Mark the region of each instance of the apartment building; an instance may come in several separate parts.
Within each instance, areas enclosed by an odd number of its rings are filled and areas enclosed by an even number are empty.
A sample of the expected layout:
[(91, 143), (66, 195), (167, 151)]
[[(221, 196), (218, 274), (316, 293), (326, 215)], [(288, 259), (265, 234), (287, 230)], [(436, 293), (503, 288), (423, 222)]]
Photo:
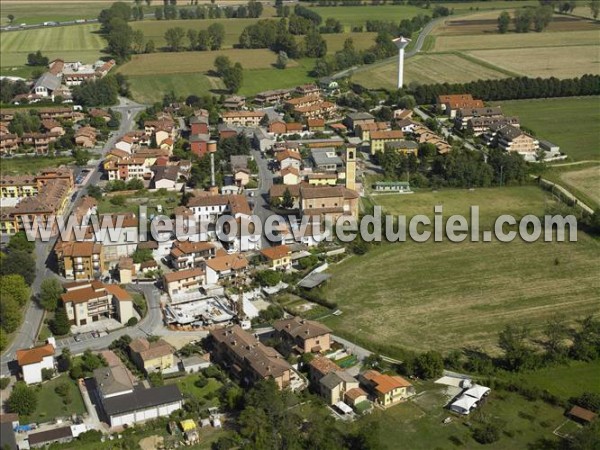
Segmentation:
[(196, 267), (204, 269), (207, 260), (216, 257), (216, 246), (209, 242), (200, 242), (182, 241), (176, 240), (173, 244), (170, 253), (170, 261), (173, 268), (177, 270), (186, 269)]
[(60, 272), (67, 280), (89, 280), (93, 279), (104, 271), (104, 253), (102, 244), (94, 242), (84, 242), (68, 241), (66, 242), (59, 240), (56, 244), (54, 249)]
[(259, 126), (260, 122), (265, 114), (264, 112), (254, 111), (245, 111), (231, 111), (223, 112), (220, 116), (222, 122), (226, 124), (231, 126), (236, 125), (240, 126), (253, 127)]

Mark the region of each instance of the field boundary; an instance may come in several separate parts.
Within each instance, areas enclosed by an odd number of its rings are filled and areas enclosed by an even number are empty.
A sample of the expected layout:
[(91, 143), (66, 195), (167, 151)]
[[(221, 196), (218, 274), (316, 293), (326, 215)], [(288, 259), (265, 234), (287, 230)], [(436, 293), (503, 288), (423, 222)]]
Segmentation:
[[(524, 74), (513, 72), (509, 70), (480, 59), (476, 57), (459, 51), (460, 52), (447, 52), (450, 54), (454, 54), (468, 61), (486, 68), (497, 71), (506, 75), (510, 77), (521, 77), (525, 76)], [(435, 54), (434, 52), (430, 54)]]

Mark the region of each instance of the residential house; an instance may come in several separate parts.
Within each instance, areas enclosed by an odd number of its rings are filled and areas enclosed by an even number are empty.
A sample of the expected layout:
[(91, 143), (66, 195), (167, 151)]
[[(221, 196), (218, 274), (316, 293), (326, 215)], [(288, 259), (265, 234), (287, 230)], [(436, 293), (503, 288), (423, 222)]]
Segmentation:
[(246, 271), (249, 264), (247, 259), (243, 255), (237, 254), (225, 254), (227, 255), (218, 256), (207, 261), (206, 262), (206, 281), (209, 285), (218, 283), (218, 281), (233, 278), (238, 276)]
[(309, 185), (316, 186), (334, 186), (337, 184), (338, 176), (336, 173), (322, 172), (314, 172), (307, 175), (307, 180)]
[(24, 133), (21, 137), (20, 142), (23, 146), (32, 147), (35, 151), (36, 154), (47, 154), (50, 148), (50, 144), (56, 141), (60, 136), (58, 133), (53, 133), (47, 132), (43, 133), (35, 132), (30, 133)]
[(313, 386), (318, 386), (321, 379), (330, 373), (344, 370), (330, 359), (323, 356), (317, 355), (308, 363), (310, 381)]
[(245, 187), (250, 181), (251, 173), (248, 169), (240, 168), (236, 170), (235, 170), (233, 176), (234, 174), (234, 179), (236, 184), (241, 187)]
[(323, 377), (319, 382), (319, 392), (329, 405), (334, 405), (345, 400), (346, 393), (354, 389), (359, 389), (359, 382), (353, 377), (345, 371), (341, 370), (331, 372)]
[(34, 84), (32, 91), (34, 94), (43, 97), (50, 97), (54, 100), (54, 92), (58, 90), (61, 86), (61, 79), (55, 75), (54, 75), (49, 72), (45, 72), (38, 78)]
[(301, 161), (302, 159), (300, 153), (294, 151), (287, 150), (276, 153), (276, 159), (280, 165), (280, 167), (282, 170), (286, 168), (291, 167), (299, 171), (301, 166)]
[(399, 153), (406, 154), (404, 155), (412, 154), (417, 155), (418, 151), (418, 145), (415, 141), (401, 140), (397, 141), (385, 142), (385, 149), (393, 150)]
[(476, 108), (462, 108), (457, 111), (456, 116), (454, 120), (456, 128), (461, 130), (466, 128), (469, 120), (476, 118), (504, 118), (501, 107), (478, 107)]
[[(332, 342), (330, 329), (321, 323), (296, 317), (288, 319), (283, 319), (275, 322), (273, 326), (279, 336), (285, 341), (290, 343), (297, 352), (302, 353), (317, 353), (329, 351)], [(278, 254), (277, 256), (283, 256)]]
[(478, 136), (488, 132), (492, 125), (502, 126), (507, 125), (511, 125), (518, 128), (520, 126), (519, 117), (475, 117), (467, 120), (467, 131), (473, 135)]
[(294, 108), (294, 112), (298, 114), (302, 117), (307, 121), (311, 119), (328, 119), (332, 118), (335, 114), (337, 110), (337, 104), (327, 101), (321, 101), (319, 102), (308, 106), (296, 107)]
[(31, 433), (27, 435), (27, 448), (47, 448), (48, 445), (53, 444), (64, 444), (72, 441), (74, 437), (73, 432), (73, 426), (66, 425), (61, 427), (48, 429), (48, 430)]
[(66, 293), (62, 294), (61, 299), (67, 313), (69, 320), (72, 325), (79, 326), (89, 324), (105, 318), (114, 318), (124, 325), (134, 316), (133, 299), (129, 293), (119, 286), (114, 284), (104, 284), (98, 281), (90, 282), (75, 282), (65, 284)]
[(301, 184), (294, 185), (276, 184), (271, 186), (269, 193), (269, 198), (272, 200), (278, 200), (280, 204), (283, 200), (284, 195), (286, 190), (290, 192), (293, 202), (292, 208), (294, 209), (299, 207), (300, 201), (300, 188)]
[(131, 426), (145, 421), (162, 417), (167, 417), (183, 407), (183, 396), (176, 384), (171, 384), (152, 388), (137, 388), (131, 393), (120, 395), (102, 400), (102, 408), (108, 420), (111, 427)]
[(290, 268), (292, 264), (291, 259), (291, 249), (286, 245), (280, 245), (271, 247), (261, 250), (261, 254), (268, 264), (270, 269), (274, 270), (281, 269), (286, 270)]
[(306, 84), (304, 85), (298, 86), (295, 88), (295, 92), (300, 95), (303, 96), (316, 95), (320, 95), (321, 90), (320, 87), (315, 84)]
[(383, 152), (387, 142), (398, 141), (404, 139), (404, 133), (400, 130), (390, 130), (388, 131), (374, 131), (370, 132), (370, 139), (371, 155), (374, 155), (378, 152)]
[(76, 145), (81, 146), (85, 148), (93, 148), (96, 144), (97, 132), (95, 128), (90, 126), (85, 126), (77, 129), (75, 133), (75, 141)]
[(91, 108), (88, 112), (88, 116), (95, 118), (100, 118), (104, 120), (105, 122), (109, 122), (111, 119), (111, 115), (106, 110), (98, 108)]
[(209, 134), (193, 134), (189, 136), (190, 148), (191, 152), (201, 158), (207, 153), (209, 152), (209, 145), (212, 141)]
[(493, 127), (489, 130), (495, 134), (494, 141), (498, 147), (507, 152), (516, 152), (526, 157), (533, 157), (539, 148), (539, 141), (533, 137), (527, 134), (518, 128), (511, 125), (506, 125), (499, 128)]
[(258, 127), (254, 129), (252, 136), (252, 143), (256, 149), (257, 149), (261, 152), (265, 152), (271, 149), (277, 140), (262, 127)]
[(260, 122), (265, 114), (264, 112), (254, 111), (229, 111), (221, 113), (220, 117), (223, 123), (230, 125), (236, 125), (250, 127), (255, 127), (259, 126)]
[(42, 128), (46, 131), (44, 132), (55, 134), (61, 136), (65, 135), (65, 131), (62, 125), (57, 120), (53, 119), (46, 119), (41, 121)]
[(216, 257), (216, 246), (209, 242), (195, 242), (174, 240), (170, 255), (170, 262), (173, 268), (177, 270), (186, 269), (196, 267), (204, 269), (206, 264), (206, 260)]
[(310, 132), (323, 131), (325, 130), (325, 120), (322, 118), (314, 118), (312, 119), (308, 119), (307, 124), (308, 128)]
[(137, 381), (128, 368), (126, 368), (118, 356), (110, 350), (106, 350), (101, 352), (108, 365), (94, 370), (93, 375), (96, 385), (96, 389), (100, 395), (100, 399), (104, 400), (109, 398), (132, 393), (137, 385)]
[(176, 366), (174, 356), (175, 348), (162, 339), (154, 340), (150, 341), (145, 338), (138, 338), (129, 343), (129, 350), (132, 360), (138, 368), (146, 373), (159, 372)]
[(146, 120), (144, 123), (144, 130), (147, 135), (154, 136), (157, 147), (158, 145), (159, 147), (164, 140), (169, 138), (174, 139), (177, 135), (177, 129), (175, 121), (168, 115), (164, 114), (159, 117), (155, 120)]
[(90, 280), (95, 278), (104, 271), (104, 249), (102, 243), (92, 242), (88, 242), (66, 241), (58, 240), (54, 249), (60, 273), (68, 280)]
[(357, 125), (354, 130), (355, 136), (361, 139), (361, 141), (369, 141), (371, 137), (371, 131), (384, 131), (392, 129), (388, 122), (371, 122)]
[(311, 149), (311, 158), (314, 165), (315, 171), (343, 173), (344, 169), (344, 164), (341, 158), (337, 154), (335, 148), (331, 147), (329, 148), (315, 148)]
[(242, 96), (240, 96), (234, 95), (236, 96), (231, 96), (225, 99), (223, 103), (223, 107), (226, 109), (233, 110), (239, 110), (246, 106), (246, 97)]
[(396, 121), (396, 127), (402, 131), (406, 134), (409, 133), (413, 133), (416, 127), (421, 125), (409, 119), (401, 119)]
[(260, 380), (273, 379), (280, 389), (287, 388), (290, 384), (293, 370), (290, 364), (274, 349), (263, 344), (251, 334), (245, 331), (237, 325), (226, 328), (211, 330), (210, 335), (213, 345), (213, 349), (211, 353), (211, 359), (222, 365), (233, 376), (238, 379), (244, 384), (252, 384)]
[(343, 123), (350, 129), (354, 131), (355, 127), (359, 125), (363, 125), (369, 123), (375, 123), (375, 117), (367, 112), (356, 112), (354, 113), (350, 113), (344, 118)]
[(190, 127), (191, 135), (195, 135), (199, 134), (206, 135), (210, 134), (209, 125), (209, 120), (207, 116), (192, 116), (189, 121)]
[(411, 383), (402, 377), (386, 375), (374, 370), (368, 370), (360, 375), (360, 381), (373, 396), (378, 404), (384, 407), (388, 407), (404, 400), (415, 394), (415, 390)]
[(299, 183), (301, 178), (300, 177), (300, 172), (295, 167), (289, 166), (282, 170), (281, 171), (281, 177), (284, 185), (295, 185)]
[(198, 291), (200, 287), (204, 285), (205, 279), (205, 273), (203, 269), (197, 267), (188, 269), (180, 270), (170, 273), (163, 274), (163, 280), (164, 288), (171, 297), (178, 294), (189, 292)]
[(359, 387), (353, 388), (346, 390), (344, 397), (344, 403), (354, 408), (361, 403), (368, 401), (368, 394), (364, 390)]
[(116, 141), (115, 145), (115, 149), (123, 151), (129, 154), (133, 153), (134, 149), (135, 142), (135, 138), (132, 136), (128, 135), (124, 135)]
[(291, 93), (293, 92), (293, 89), (279, 89), (277, 90), (270, 90), (262, 92), (256, 94), (253, 100), (254, 104), (262, 105), (278, 103), (287, 99), (291, 97)]
[(19, 421), (18, 414), (14, 413), (7, 413), (3, 414), (0, 414), (0, 448), (7, 450), (18, 450), (18, 448), (15, 436), (15, 429), (20, 425)]
[(180, 191), (184, 184), (180, 182), (180, 172), (179, 167), (175, 165), (163, 166), (156, 166), (156, 165), (151, 168), (154, 175), (152, 179), (152, 185), (154, 189), (165, 189), (169, 191)]
[(18, 135), (7, 132), (0, 132), (0, 154), (4, 155), (5, 154), (11, 154), (18, 150), (19, 146), (20, 140)]
[(446, 114), (451, 118), (455, 117), (458, 110), (468, 108), (484, 108), (483, 100), (473, 99), (472, 94), (453, 94), (451, 95), (438, 95), (436, 103), (437, 110)]
[(300, 97), (290, 99), (285, 102), (285, 107), (289, 109), (293, 109), (311, 106), (323, 102), (319, 94), (314, 95), (308, 95)]
[(26, 384), (40, 383), (43, 379), (42, 374), (43, 369), (55, 370), (55, 343), (53, 338), (50, 338), (48, 342), (44, 345), (35, 347), (28, 349), (21, 349), (16, 351), (16, 359), (20, 369), (23, 379)]

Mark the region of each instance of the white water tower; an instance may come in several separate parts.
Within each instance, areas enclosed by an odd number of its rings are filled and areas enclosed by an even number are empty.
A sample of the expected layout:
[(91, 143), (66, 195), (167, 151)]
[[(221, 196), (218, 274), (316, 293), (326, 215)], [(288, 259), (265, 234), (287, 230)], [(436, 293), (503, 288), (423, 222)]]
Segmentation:
[(404, 58), (404, 50), (411, 40), (401, 36), (393, 40), (394, 44), (396, 45), (399, 50), (398, 71), (398, 88), (403, 88), (403, 80)]

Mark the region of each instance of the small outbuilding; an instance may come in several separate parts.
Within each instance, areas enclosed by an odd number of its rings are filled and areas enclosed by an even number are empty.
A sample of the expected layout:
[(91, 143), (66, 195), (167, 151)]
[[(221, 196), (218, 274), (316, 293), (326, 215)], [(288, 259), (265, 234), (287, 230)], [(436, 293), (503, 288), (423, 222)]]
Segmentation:
[(597, 414), (587, 409), (583, 408), (579, 406), (573, 406), (566, 415), (575, 421), (584, 424), (588, 424), (592, 422), (597, 418)]
[(476, 408), (478, 400), (476, 398), (466, 395), (462, 395), (450, 405), (450, 409), (455, 412), (462, 415), (469, 415), (472, 409)]

